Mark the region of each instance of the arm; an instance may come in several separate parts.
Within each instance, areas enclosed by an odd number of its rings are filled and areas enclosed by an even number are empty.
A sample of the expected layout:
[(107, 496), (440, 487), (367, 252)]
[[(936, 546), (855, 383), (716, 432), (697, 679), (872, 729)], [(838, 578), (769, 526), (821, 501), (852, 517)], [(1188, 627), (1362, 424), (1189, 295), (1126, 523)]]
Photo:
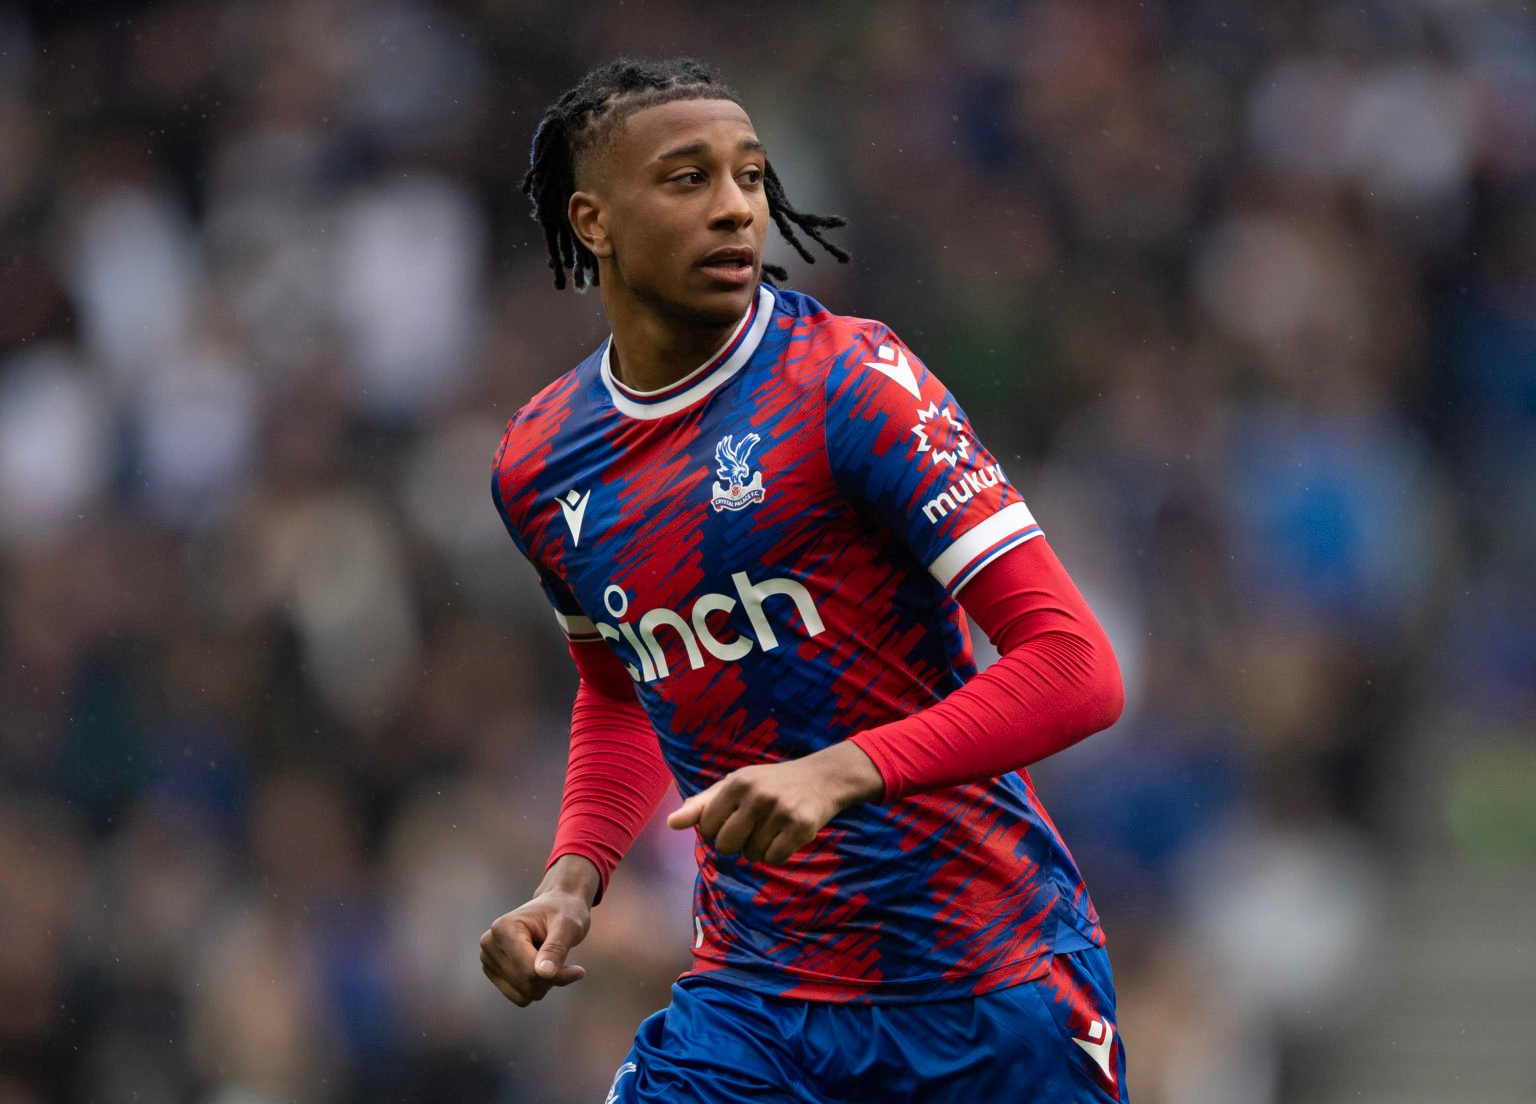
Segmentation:
[(612, 872), (658, 806), (671, 780), (651, 725), (634, 694), (632, 682), (615, 657), (600, 643), (572, 643), (571, 652), (582, 675), (572, 715), (570, 754), (556, 838), (544, 879), (530, 901), (497, 919), (481, 939), (482, 970), (512, 1003), (524, 1006), (543, 997), (551, 987), (571, 984), (585, 976), (584, 967), (566, 964), (566, 957), (589, 931), (591, 908), (600, 900)]
[(1044, 538), (1036, 538), (1016, 547), (980, 571), (957, 597), (1002, 653), (996, 663), (942, 701), (902, 719), (856, 735), (851, 740), (871, 758), (883, 779), (883, 801), (984, 779), (1022, 769), (1115, 723), (1123, 707), (1123, 688), (1116, 659), (1103, 630)]
[(1105, 635), (1045, 540), (1036, 538), (1013, 548), (979, 571), (961, 591), (962, 604), (999, 648), (1000, 660), (938, 704), (792, 762), (743, 768), (691, 798), (668, 818), (674, 829), (693, 825), (723, 853), (742, 852), (749, 860), (783, 863), (837, 813), (859, 802), (893, 800), (916, 793), (990, 779), (1028, 766), (1115, 722), (1123, 706), (1123, 691), (1117, 664)]
[(573, 707), (568, 765), (555, 841), (547, 866), (551, 867), (565, 855), (578, 855), (590, 861), (599, 873), (599, 885), (592, 903), (600, 901), (610, 875), (656, 810), (673, 779), (661, 756), (654, 729), (635, 695), (631, 679), (611, 651), (602, 643), (571, 643), (570, 650), (582, 677)]
[(1095, 619), (1047, 546), (1027, 507), (994, 456), (980, 443), (958, 402), (912, 351), (885, 327), (868, 323), (849, 333), (847, 351), (832, 361), (826, 380), (823, 422), (829, 468), (843, 496), (899, 540), (979, 622), (1002, 652), (1000, 661), (939, 703), (794, 761), (740, 769), (685, 802), (668, 820), (676, 829), (693, 825), (723, 853), (739, 851), (748, 859), (783, 863), (838, 812), (857, 802), (884, 800), (990, 778), (1021, 768), (1113, 722), (1121, 707), (1120, 679), (1113, 655)]

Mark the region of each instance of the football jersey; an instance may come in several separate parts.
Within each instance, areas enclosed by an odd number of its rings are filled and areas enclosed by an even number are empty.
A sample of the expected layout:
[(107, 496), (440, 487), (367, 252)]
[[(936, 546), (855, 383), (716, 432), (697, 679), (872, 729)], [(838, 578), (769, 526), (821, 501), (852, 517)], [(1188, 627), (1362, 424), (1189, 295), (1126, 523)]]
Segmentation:
[[(1041, 532), (998, 461), (980, 444), (955, 398), (889, 328), (877, 322), (835, 315), (807, 296), (765, 286), (728, 341), (710, 360), (662, 392), (636, 393), (615, 378), (610, 340), (513, 416), (496, 457), (493, 495), (515, 543), (535, 567), (560, 624), (572, 641), (600, 641), (614, 651), (629, 673), (682, 795), (693, 795), (741, 766), (798, 758), (938, 702), (976, 673), (964, 615), (955, 597), (986, 563)], [(987, 991), (1039, 977), (1049, 954), (1103, 943), (1098, 920), (1078, 871), (1024, 771), (999, 778), (851, 808), (838, 815), (783, 867), (751, 862), (697, 840), (693, 970), (771, 994), (817, 1000), (935, 999)]]

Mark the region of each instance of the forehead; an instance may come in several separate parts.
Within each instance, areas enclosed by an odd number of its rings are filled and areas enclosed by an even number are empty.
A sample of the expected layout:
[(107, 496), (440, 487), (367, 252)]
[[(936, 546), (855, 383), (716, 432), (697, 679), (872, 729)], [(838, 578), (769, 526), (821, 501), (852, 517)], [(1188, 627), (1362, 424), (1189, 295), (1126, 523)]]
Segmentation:
[(672, 101), (638, 109), (626, 119), (617, 138), (616, 151), (626, 162), (637, 165), (657, 159), (672, 150), (701, 143), (710, 148), (735, 151), (743, 140), (757, 138), (750, 119), (742, 106), (728, 100), (710, 99)]

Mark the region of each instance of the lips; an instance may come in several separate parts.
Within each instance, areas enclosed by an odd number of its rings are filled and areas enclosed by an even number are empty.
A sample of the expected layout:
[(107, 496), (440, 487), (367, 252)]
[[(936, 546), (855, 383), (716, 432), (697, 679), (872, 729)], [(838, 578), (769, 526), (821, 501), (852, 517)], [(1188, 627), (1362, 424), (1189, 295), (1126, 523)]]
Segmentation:
[(706, 272), (719, 284), (731, 287), (744, 286), (753, 278), (755, 253), (750, 247), (723, 247), (706, 254), (696, 265)]
[(743, 266), (751, 267), (754, 260), (754, 251), (748, 247), (724, 247), (707, 254), (699, 263), (700, 267), (712, 268), (719, 267), (731, 268)]

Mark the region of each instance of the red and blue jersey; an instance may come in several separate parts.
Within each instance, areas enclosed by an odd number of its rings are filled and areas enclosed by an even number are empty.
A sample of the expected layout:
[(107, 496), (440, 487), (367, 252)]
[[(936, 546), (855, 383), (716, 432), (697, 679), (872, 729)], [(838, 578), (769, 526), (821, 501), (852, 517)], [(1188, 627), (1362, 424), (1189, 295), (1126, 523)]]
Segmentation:
[[(886, 326), (832, 313), (805, 295), (766, 287), (718, 355), (664, 392), (638, 393), (623, 387), (610, 367), (609, 342), (522, 407), (509, 425), (495, 463), (494, 496), (513, 539), (535, 566), (561, 625), (574, 641), (604, 641), (628, 670), (682, 795), (693, 795), (741, 766), (798, 758), (942, 700), (976, 673), (958, 593), (987, 563), (1040, 532), (1025, 504), (947, 389)], [(1043, 976), (1049, 955), (1104, 942), (1081, 876), (1023, 771), (999, 778), (847, 809), (783, 867), (754, 863), (698, 842), (694, 970), (775, 995), (817, 1000), (935, 999), (991, 990)]]

